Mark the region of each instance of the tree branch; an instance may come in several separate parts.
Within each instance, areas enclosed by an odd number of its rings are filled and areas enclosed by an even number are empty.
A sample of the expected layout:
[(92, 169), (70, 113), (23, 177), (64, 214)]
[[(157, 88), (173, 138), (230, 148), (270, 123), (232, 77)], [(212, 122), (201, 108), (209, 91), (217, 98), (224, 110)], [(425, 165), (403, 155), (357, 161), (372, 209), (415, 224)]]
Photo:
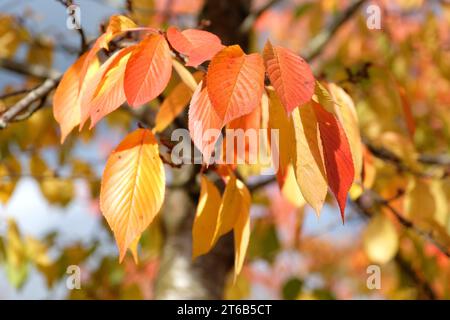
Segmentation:
[(39, 109), (42, 105), (39, 104), (36, 106), (33, 105), (34, 102), (45, 99), (50, 92), (57, 86), (60, 80), (61, 76), (60, 77), (48, 79), (35, 89), (29, 92), (27, 95), (14, 105), (5, 111), (0, 117), (0, 129), (6, 128), (9, 122), (17, 120), (17, 116), (25, 112), (27, 118), (32, 115), (35, 111)]
[[(76, 28), (77, 31), (80, 37), (80, 43), (79, 56), (80, 56), (87, 50), (88, 46), (87, 40), (86, 36), (82, 27), (80, 25), (80, 28)], [(72, 1), (74, 0), (55, 0), (60, 3), (67, 8), (71, 7), (70, 6), (76, 4)]]
[(421, 236), (436, 246), (446, 257), (450, 258), (450, 247), (442, 242), (435, 238), (435, 235), (431, 231), (423, 229), (423, 228), (417, 225), (411, 220), (405, 217), (390, 204), (390, 201), (383, 198), (379, 194), (372, 190), (366, 190), (359, 198), (354, 201), (355, 205), (361, 212), (367, 216), (372, 216), (370, 209), (375, 205), (379, 205), (383, 206), (389, 210), (400, 224), (405, 228), (410, 230)]
[(322, 31), (310, 41), (309, 45), (305, 51), (303, 55), (307, 61), (311, 61), (321, 54), (323, 50), (340, 28), (343, 25), (352, 17), (365, 2), (367, 0), (357, 0), (344, 11), (333, 20), (329, 27), (326, 28)]

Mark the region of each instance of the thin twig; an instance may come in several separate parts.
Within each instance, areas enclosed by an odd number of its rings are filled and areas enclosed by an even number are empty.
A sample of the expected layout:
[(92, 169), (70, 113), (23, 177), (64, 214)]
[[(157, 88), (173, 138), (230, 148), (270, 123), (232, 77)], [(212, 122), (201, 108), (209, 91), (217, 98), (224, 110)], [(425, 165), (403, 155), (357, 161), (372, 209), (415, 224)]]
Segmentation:
[(329, 27), (328, 27), (323, 30), (316, 36), (310, 41), (309, 45), (305, 51), (303, 55), (308, 61), (314, 60), (317, 56), (321, 54), (326, 45), (330, 42), (330, 40), (337, 32), (359, 9), (365, 2), (367, 0), (357, 0), (344, 11), (335, 19), (332, 22)]
[(241, 24), (239, 28), (239, 32), (242, 34), (245, 34), (249, 32), (252, 27), (257, 19), (265, 12), (273, 6), (280, 2), (282, 0), (270, 0), (263, 6), (257, 10), (249, 14), (244, 20)]
[[(86, 36), (84, 31), (82, 27), (80, 26), (81, 27), (75, 29), (78, 33), (80, 37), (80, 43), (79, 56), (80, 56), (87, 50), (88, 46), (88, 44)], [(71, 0), (55, 0), (60, 3), (67, 8), (71, 7), (70, 6), (76, 4)]]
[(9, 122), (14, 121), (15, 117), (16, 117), (23, 112), (28, 112), (28, 117), (35, 111), (39, 108), (33, 108), (33, 103), (40, 100), (44, 99), (58, 84), (60, 80), (60, 77), (54, 78), (48, 79), (35, 89), (31, 91), (23, 98), (0, 116), (0, 129), (6, 128)]

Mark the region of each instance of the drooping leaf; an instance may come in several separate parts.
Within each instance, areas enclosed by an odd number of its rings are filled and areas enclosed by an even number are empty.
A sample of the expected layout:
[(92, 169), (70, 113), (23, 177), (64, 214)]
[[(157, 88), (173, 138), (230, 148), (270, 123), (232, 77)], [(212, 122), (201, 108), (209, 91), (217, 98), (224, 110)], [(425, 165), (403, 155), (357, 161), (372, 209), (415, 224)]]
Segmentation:
[(126, 136), (109, 157), (103, 174), (100, 195), (100, 208), (114, 234), (120, 253), (120, 261), (124, 258), (126, 251), (148, 226), (152, 221), (160, 209), (163, 202), (165, 190), (165, 176), (163, 164), (159, 156), (159, 151), (157, 141), (149, 129), (138, 129)]
[(291, 113), (293, 109), (309, 101), (314, 93), (315, 80), (309, 65), (299, 56), (287, 49), (279, 46), (274, 46), (268, 41), (265, 46), (263, 53), (264, 61), (269, 78), (287, 113)]
[(88, 52), (84, 64), (81, 69), (79, 77), (79, 87), (81, 88), (83, 82), (86, 75), (89, 63), (95, 58), (100, 49), (108, 49), (108, 45), (111, 40), (116, 36), (128, 30), (136, 27), (136, 24), (131, 20), (125, 16), (121, 15), (113, 15), (110, 19), (105, 33), (100, 36), (95, 42), (91, 49)]
[(363, 147), (359, 127), (359, 123), (354, 103), (351, 97), (340, 87), (333, 83), (328, 84), (329, 91), (334, 101), (334, 107), (335, 113), (345, 131), (351, 150), (352, 157), (355, 169), (355, 180), (359, 181), (361, 179), (361, 175), (363, 158)]
[(197, 207), (192, 233), (192, 253), (193, 259), (208, 252), (213, 247), (214, 234), (217, 222), (218, 215), (221, 202), (221, 196), (216, 186), (204, 176), (202, 174), (201, 181), (201, 191), (199, 201)]
[(210, 158), (217, 140), (221, 132), (219, 131), (223, 128), (223, 123), (216, 113), (212, 105), (208, 95), (208, 91), (201, 81), (198, 86), (192, 97), (189, 108), (189, 130), (191, 138), (195, 145), (202, 153), (204, 162), (209, 163)]
[(242, 269), (250, 237), (250, 214), (251, 196), (249, 191), (243, 182), (237, 179), (234, 174), (230, 173), (220, 207), (217, 222), (213, 243), (215, 243), (219, 237), (233, 230), (234, 232), (235, 262), (234, 260), (235, 267), (234, 272), (236, 277)]
[[(276, 168), (278, 165), (277, 176), (277, 180), (280, 187), (282, 187), (287, 173), (287, 169), (289, 165), (295, 157), (295, 136), (292, 118), (288, 117), (285, 112), (280, 100), (276, 94), (275, 91), (269, 88), (267, 91), (269, 99), (269, 115), (268, 124), (269, 130), (278, 130), (278, 138), (274, 141), (270, 141), (271, 145), (273, 163)], [(270, 132), (268, 137), (271, 137)]]
[(319, 130), (319, 125), (311, 103), (308, 103), (292, 111), (292, 120), (294, 124), (295, 138), (295, 146), (296, 150), (293, 164), (298, 185), (303, 196), (307, 203), (311, 205), (317, 215), (319, 215), (327, 194), (328, 189), (323, 157), (323, 152)]
[(171, 45), (174, 49), (188, 58), (186, 65), (195, 67), (207, 60), (209, 60), (218, 52), (225, 47), (221, 44), (221, 40), (215, 35), (207, 31), (191, 29), (187, 29), (181, 32), (176, 27), (169, 27), (167, 31), (167, 36)]
[(159, 95), (167, 85), (171, 76), (172, 66), (172, 60), (169, 47), (164, 37), (159, 34), (151, 34), (139, 43), (133, 51), (126, 66), (124, 82), (124, 89), (127, 100), (131, 106), (136, 107), (146, 103)]
[[(63, 143), (68, 134), (72, 131), (72, 129), (80, 123), (81, 117), (81, 112), (80, 91), (78, 86), (81, 69), (87, 57), (87, 53), (86, 53), (78, 59), (65, 73), (55, 92), (53, 99), (53, 113), (56, 120), (59, 124), (61, 129), (61, 143)], [(98, 60), (94, 59), (87, 67), (86, 82), (82, 85), (81, 90), (85, 89), (85, 83), (87, 83), (91, 77), (99, 68)]]
[[(226, 150), (226, 152), (233, 152), (235, 161), (239, 161), (239, 163), (257, 164), (261, 146), (260, 141), (259, 132), (261, 124), (261, 105), (259, 105), (250, 113), (233, 120), (227, 125), (227, 129), (232, 130), (234, 140), (233, 142), (234, 150)], [(239, 146), (240, 140), (244, 143), (244, 147)], [(242, 140), (241, 134), (244, 136)]]
[[(183, 82), (178, 83), (164, 100), (156, 116), (155, 123), (155, 132), (160, 132), (164, 130), (184, 109), (188, 104), (194, 92)], [(203, 72), (197, 72), (193, 74), (194, 82), (199, 81), (203, 78)]]
[(126, 100), (123, 84), (124, 84), (124, 75), (126, 66), (134, 47), (130, 47), (124, 49), (115, 57), (104, 74), (103, 77), (97, 87), (94, 95), (87, 108), (89, 111), (91, 122), (90, 128), (94, 127), (98, 121), (121, 106)]
[(232, 120), (249, 113), (260, 104), (264, 85), (264, 67), (262, 57), (258, 54), (254, 54), (246, 55), (238, 45), (227, 47), (214, 56), (208, 68), (206, 86), (210, 100), (214, 109), (224, 125)]
[(323, 153), (328, 184), (331, 190), (335, 196), (339, 206), (343, 221), (347, 195), (355, 177), (353, 162), (349, 144), (343, 128), (335, 116), (327, 111), (320, 105), (313, 101), (311, 101), (319, 126), (320, 135), (322, 143)]

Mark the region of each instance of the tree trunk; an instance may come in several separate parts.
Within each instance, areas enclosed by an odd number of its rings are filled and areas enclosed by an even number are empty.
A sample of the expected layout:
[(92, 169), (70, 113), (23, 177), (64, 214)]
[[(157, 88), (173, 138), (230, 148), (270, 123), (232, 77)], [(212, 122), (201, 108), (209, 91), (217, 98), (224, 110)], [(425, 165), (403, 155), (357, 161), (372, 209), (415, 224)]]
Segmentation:
[[(228, 273), (232, 270), (234, 258), (233, 236), (231, 232), (221, 238), (211, 252), (192, 261), (192, 226), (198, 201), (198, 186), (195, 179), (191, 179), (190, 183), (186, 183), (184, 188), (168, 191), (162, 217), (165, 236), (160, 268), (155, 287), (155, 299), (223, 299), (224, 287)], [(239, 33), (239, 27), (250, 12), (251, 0), (206, 0), (200, 19), (208, 20), (209, 24), (206, 29), (218, 35), (225, 45), (239, 44), (244, 51), (248, 48), (249, 40), (248, 34)], [(186, 166), (177, 174), (182, 175), (188, 170), (199, 172), (195, 166)]]

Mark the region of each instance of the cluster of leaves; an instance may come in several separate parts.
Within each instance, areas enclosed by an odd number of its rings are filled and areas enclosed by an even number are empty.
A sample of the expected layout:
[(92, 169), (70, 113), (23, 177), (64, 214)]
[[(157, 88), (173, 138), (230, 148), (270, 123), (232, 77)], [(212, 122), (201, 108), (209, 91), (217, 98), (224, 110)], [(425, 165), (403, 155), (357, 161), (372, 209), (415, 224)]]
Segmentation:
[[(297, 181), (304, 198), (319, 213), (323, 205), (329, 187), (337, 198), (343, 220), (347, 195), (355, 176), (359, 176), (362, 156), (355, 112), (350, 98), (337, 86), (316, 82), (309, 66), (302, 58), (285, 48), (267, 43), (262, 54), (245, 54), (238, 45), (223, 46), (219, 38), (206, 31), (190, 29), (181, 32), (172, 26), (165, 32), (149, 28), (139, 28), (125, 16), (112, 16), (105, 32), (96, 41), (91, 49), (77, 60), (65, 73), (55, 93), (53, 112), (61, 127), (62, 141), (75, 126), (82, 126), (90, 117), (92, 127), (102, 118), (127, 102), (131, 108), (137, 108), (157, 97), (167, 86), (174, 66), (187, 87), (194, 91), (189, 105), (189, 131), (195, 145), (202, 153), (204, 161), (207, 165), (222, 128), (262, 128), (280, 130), (279, 146), (272, 158), (280, 164), (277, 176), (280, 186), (283, 186), (289, 167), (293, 166)], [(139, 128), (124, 139), (109, 157), (103, 176), (100, 197), (101, 209), (115, 235), (122, 260), (129, 247), (136, 256), (136, 249), (141, 234), (152, 221), (162, 206), (165, 189), (165, 176), (157, 140), (150, 129)], [(235, 232), (236, 251), (235, 268), (237, 274), (241, 268), (249, 240), (249, 222), (250, 194), (243, 182), (235, 177), (229, 167), (216, 170), (226, 183), (227, 187), (222, 199), (213, 184), (203, 177), (200, 203), (194, 228), (194, 256), (206, 253), (220, 236), (231, 230)], [(100, 64), (98, 54), (118, 36), (127, 32), (137, 32), (140, 36), (137, 43), (118, 50)], [(159, 130), (164, 129), (182, 110), (180, 103), (167, 114), (163, 104), (155, 127)], [(176, 57), (188, 66), (196, 67), (210, 59), (205, 77), (198, 83), (193, 75), (178, 61)], [(205, 141), (204, 134), (208, 129), (216, 129), (217, 135)], [(266, 74), (272, 86), (264, 86)], [(268, 114), (265, 124), (262, 118), (262, 113)], [(348, 135), (353, 147), (351, 151)]]

